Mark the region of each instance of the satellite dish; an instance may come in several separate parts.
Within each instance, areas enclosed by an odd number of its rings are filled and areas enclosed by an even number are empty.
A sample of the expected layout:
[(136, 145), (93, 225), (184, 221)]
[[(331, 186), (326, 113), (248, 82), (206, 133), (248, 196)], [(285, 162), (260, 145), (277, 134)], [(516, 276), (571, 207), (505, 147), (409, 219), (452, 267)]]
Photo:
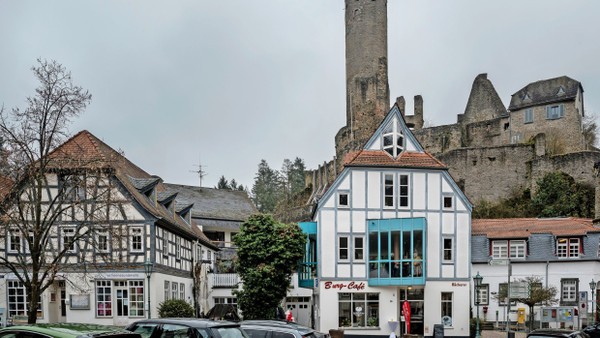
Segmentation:
[(442, 324), (445, 326), (452, 326), (452, 318), (449, 316), (443, 316), (442, 319)]

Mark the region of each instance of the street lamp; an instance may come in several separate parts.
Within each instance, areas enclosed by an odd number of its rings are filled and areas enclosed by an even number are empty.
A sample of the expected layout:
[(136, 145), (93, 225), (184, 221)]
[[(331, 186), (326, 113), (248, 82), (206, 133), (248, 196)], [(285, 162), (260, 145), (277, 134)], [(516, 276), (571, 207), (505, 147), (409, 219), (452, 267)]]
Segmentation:
[(475, 286), (475, 302), (477, 311), (476, 314), (476, 333), (475, 338), (480, 338), (479, 323), (479, 312), (480, 296), (479, 292), (481, 285), (483, 277), (477, 272), (477, 275), (473, 277), (474, 282)]
[(595, 282), (592, 278), (592, 280), (589, 284), (591, 290), (592, 302), (592, 317), (591, 324), (593, 327), (594, 323), (594, 310), (595, 308), (594, 295), (597, 284), (597, 282)]
[(144, 270), (147, 277), (147, 286), (148, 298), (147, 296), (148, 302), (148, 319), (152, 318), (151, 317), (150, 298), (150, 279), (151, 275), (153, 272), (153, 262), (152, 262), (148, 260), (143, 264), (144, 266)]

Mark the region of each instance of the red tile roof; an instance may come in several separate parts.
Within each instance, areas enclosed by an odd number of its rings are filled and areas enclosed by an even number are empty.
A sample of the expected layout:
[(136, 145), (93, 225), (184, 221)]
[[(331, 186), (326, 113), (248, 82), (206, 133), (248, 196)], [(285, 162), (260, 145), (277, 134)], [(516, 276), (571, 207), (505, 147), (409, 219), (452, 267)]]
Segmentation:
[(523, 238), (528, 237), (534, 233), (551, 233), (556, 236), (563, 236), (584, 235), (589, 232), (599, 232), (600, 228), (593, 226), (592, 219), (570, 217), (568, 218), (548, 218), (544, 219), (528, 218), (500, 219), (472, 219), (471, 231), (473, 235), (485, 235), (489, 238)]
[(343, 164), (347, 167), (357, 166), (397, 167), (426, 168), (435, 169), (447, 169), (446, 166), (427, 152), (411, 152), (405, 151), (396, 159), (395, 159), (384, 151), (380, 150), (362, 150), (354, 152), (348, 153)]

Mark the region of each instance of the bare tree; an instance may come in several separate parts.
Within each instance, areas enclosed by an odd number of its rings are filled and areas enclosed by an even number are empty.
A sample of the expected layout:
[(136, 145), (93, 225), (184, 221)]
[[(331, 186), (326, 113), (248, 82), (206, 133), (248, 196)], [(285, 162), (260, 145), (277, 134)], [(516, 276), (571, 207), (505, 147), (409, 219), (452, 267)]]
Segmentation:
[[(0, 238), (4, 237), (4, 254), (0, 256), (0, 267), (10, 271), (26, 290), (28, 323), (36, 323), (41, 294), (54, 283), (58, 273), (72, 269), (83, 269), (98, 258), (88, 259), (89, 248), (105, 246), (112, 236), (104, 234), (113, 230), (96, 225), (109, 218), (112, 187), (109, 177), (111, 168), (105, 164), (111, 159), (88, 156), (83, 145), (72, 144), (68, 147), (58, 148), (67, 138), (69, 123), (81, 114), (91, 100), (91, 95), (87, 91), (72, 83), (71, 74), (57, 62), (38, 59), (38, 65), (31, 68), (40, 83), (32, 97), (28, 97), (26, 109), (0, 110), (0, 135), (2, 142), (2, 169), (4, 176), (0, 182), (1, 201), (0, 206)], [(68, 228), (59, 225), (69, 224)]]

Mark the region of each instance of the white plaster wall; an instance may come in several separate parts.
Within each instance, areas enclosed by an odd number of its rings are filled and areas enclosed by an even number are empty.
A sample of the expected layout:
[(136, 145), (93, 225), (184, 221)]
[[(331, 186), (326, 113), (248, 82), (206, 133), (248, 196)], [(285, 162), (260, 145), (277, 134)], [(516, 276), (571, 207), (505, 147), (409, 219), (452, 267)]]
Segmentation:
[(452, 327), (445, 327), (444, 332), (445, 336), (469, 336), (469, 319), (470, 315), (469, 310), (470, 291), (469, 282), (428, 281), (426, 282), (424, 300), (425, 304), (424, 327), (424, 335), (429, 336), (433, 335), (433, 325), (441, 323), (441, 292), (453, 292), (453, 320)]
[(354, 233), (366, 233), (366, 213), (363, 211), (354, 211), (352, 215), (352, 229)]
[(471, 238), (468, 214), (457, 214), (457, 231), (454, 245), (455, 249), (456, 278), (469, 278), (470, 256), (470, 238)]
[(454, 226), (454, 218), (455, 214), (454, 213), (444, 212), (442, 215), (442, 234), (453, 234), (455, 233)]
[(350, 188), (350, 179), (348, 174), (345, 174), (341, 179), (339, 183), (338, 189), (345, 190), (349, 190)]
[(428, 213), (427, 218), (427, 251), (428, 249), (426, 260), (427, 258), (427, 276), (430, 278), (435, 278), (440, 277), (439, 273), (440, 257), (440, 233), (439, 214), (435, 213)]
[(368, 178), (367, 182), (368, 188), (368, 208), (379, 208), (381, 205), (381, 178), (380, 173), (375, 171), (370, 171), (372, 172), (368, 172)]
[(441, 197), (440, 186), (440, 173), (428, 173), (427, 178), (427, 182), (428, 204), (428, 210), (439, 210), (440, 208)]
[(412, 208), (420, 210), (424, 210), (426, 206), (426, 191), (425, 187), (426, 179), (426, 173), (413, 173), (413, 188), (411, 189), (413, 194), (412, 199)]
[(366, 204), (365, 197), (365, 171), (352, 171), (352, 204), (353, 208), (365, 208)]
[(322, 210), (320, 213), (319, 227), (321, 239), (320, 253), (321, 261), (321, 277), (335, 277), (335, 267), (336, 263), (335, 258), (336, 237), (335, 228), (335, 216), (333, 211), (329, 210)]
[(350, 232), (350, 211), (348, 210), (342, 209), (338, 209), (337, 214), (337, 231), (340, 232)]

